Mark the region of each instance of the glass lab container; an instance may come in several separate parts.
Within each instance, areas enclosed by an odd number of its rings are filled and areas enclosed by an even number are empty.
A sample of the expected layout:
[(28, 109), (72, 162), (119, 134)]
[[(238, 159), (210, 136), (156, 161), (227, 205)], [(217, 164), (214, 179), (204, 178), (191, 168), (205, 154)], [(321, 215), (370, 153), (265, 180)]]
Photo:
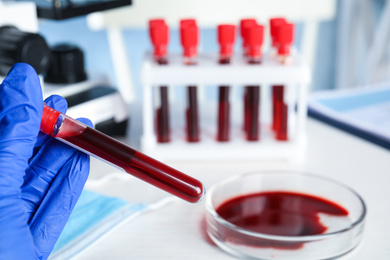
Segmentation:
[[(206, 197), (206, 224), (207, 233), (214, 243), (226, 252), (244, 259), (269, 259), (300, 260), (331, 259), (346, 254), (357, 246), (362, 238), (366, 212), (366, 207), (362, 198), (353, 190), (347, 186), (331, 179), (317, 175), (298, 172), (282, 171), (265, 171), (247, 173), (232, 177), (212, 187)], [(235, 215), (238, 211), (238, 217), (246, 217), (245, 223), (238, 221)], [(248, 204), (243, 202), (251, 197), (258, 198)], [(235, 204), (235, 209), (228, 207)]]

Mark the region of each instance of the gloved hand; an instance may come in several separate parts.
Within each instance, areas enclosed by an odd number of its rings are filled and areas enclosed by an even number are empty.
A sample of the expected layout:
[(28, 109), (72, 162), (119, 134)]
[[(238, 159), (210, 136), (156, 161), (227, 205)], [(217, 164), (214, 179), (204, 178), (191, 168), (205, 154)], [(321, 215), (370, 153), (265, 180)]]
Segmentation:
[[(44, 134), (39, 132), (43, 106), (41, 89), (39, 79), (34, 69), (26, 64), (19, 63), (12, 68), (0, 87), (0, 259), (47, 259), (64, 227), (80, 195), (88, 176), (89, 170), (89, 156), (70, 147)], [(66, 101), (57, 95), (45, 100), (46, 104), (64, 113), (67, 106)], [(82, 118), (83, 123), (91, 125), (90, 121)]]

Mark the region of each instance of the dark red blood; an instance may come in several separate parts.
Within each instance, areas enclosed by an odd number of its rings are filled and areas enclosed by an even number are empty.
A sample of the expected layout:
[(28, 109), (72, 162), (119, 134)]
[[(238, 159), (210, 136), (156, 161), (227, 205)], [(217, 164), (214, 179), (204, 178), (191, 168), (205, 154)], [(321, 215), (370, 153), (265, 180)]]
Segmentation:
[[(249, 231), (270, 235), (287, 236), (305, 236), (316, 235), (324, 233), (327, 229), (320, 221), (318, 213), (324, 213), (335, 216), (347, 216), (348, 212), (345, 208), (330, 201), (322, 198), (304, 194), (280, 191), (282, 192), (266, 192), (253, 194), (237, 197), (227, 201), (218, 207), (216, 211), (222, 218), (235, 225)], [(303, 246), (303, 242), (279, 242), (272, 240), (251, 239), (245, 242), (246, 236), (229, 238), (230, 241), (260, 247), (267, 247), (283, 249), (298, 249)], [(226, 238), (231, 235), (229, 231), (225, 230)]]

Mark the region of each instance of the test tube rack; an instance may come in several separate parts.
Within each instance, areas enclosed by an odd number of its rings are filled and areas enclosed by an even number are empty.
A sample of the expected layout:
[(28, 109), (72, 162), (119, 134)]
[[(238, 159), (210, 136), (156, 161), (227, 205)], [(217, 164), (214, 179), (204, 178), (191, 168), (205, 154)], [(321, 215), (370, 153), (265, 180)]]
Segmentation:
[[(305, 126), (307, 114), (307, 93), (311, 78), (309, 66), (302, 59), (295, 50), (290, 57), (291, 61), (288, 65), (279, 63), (273, 55), (265, 55), (261, 64), (247, 64), (246, 60), (239, 54), (233, 55), (230, 65), (219, 65), (217, 54), (200, 53), (197, 59), (197, 64), (193, 66), (184, 66), (182, 55), (173, 53), (167, 56), (168, 64), (162, 66), (156, 63), (151, 52), (146, 54), (141, 69), (141, 82), (143, 86), (143, 131), (141, 139), (141, 151), (160, 160), (167, 161), (248, 160), (277, 160), (300, 161), (304, 159), (305, 146), (306, 142)], [(243, 97), (237, 94), (247, 85), (261, 85), (260, 116), (260, 141), (247, 141), (242, 131), (243, 103)], [(231, 86), (233, 90), (230, 100), (232, 109), (231, 128), (231, 137), (229, 142), (218, 142), (216, 138), (217, 112), (218, 100), (208, 101), (203, 98), (202, 94), (206, 88), (217, 87), (223, 85)], [(185, 112), (186, 94), (179, 97), (174, 93), (177, 88), (184, 88), (191, 85), (200, 86), (199, 111), (201, 135), (200, 142), (187, 142), (185, 135)], [(271, 87), (274, 85), (283, 85), (285, 89), (284, 101), (288, 106), (288, 141), (279, 141), (274, 138), (270, 122), (272, 106)], [(166, 143), (158, 143), (155, 131), (155, 97), (159, 86), (169, 86), (170, 96), (171, 141)]]

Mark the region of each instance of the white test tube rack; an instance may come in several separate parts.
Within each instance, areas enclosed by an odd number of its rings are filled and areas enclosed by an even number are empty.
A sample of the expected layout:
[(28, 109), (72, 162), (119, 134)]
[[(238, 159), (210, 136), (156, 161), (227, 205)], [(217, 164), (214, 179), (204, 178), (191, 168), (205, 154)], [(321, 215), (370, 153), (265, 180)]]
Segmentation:
[[(184, 65), (182, 56), (178, 54), (169, 54), (167, 65), (158, 65), (150, 52), (145, 55), (141, 71), (141, 82), (143, 86), (143, 131), (141, 139), (141, 151), (160, 160), (167, 161), (251, 160), (275, 160), (303, 161), (306, 141), (305, 125), (307, 114), (307, 94), (310, 81), (310, 69), (295, 51), (290, 57), (292, 62), (287, 65), (281, 64), (273, 57), (265, 56), (260, 64), (247, 64), (246, 60), (240, 55), (233, 55), (229, 65), (219, 65), (217, 54), (198, 54), (197, 65), (189, 66)], [(223, 85), (231, 86), (230, 102), (231, 110), (231, 119), (230, 142), (220, 142), (216, 141), (218, 96), (213, 102), (215, 109), (204, 109), (207, 103), (202, 96), (202, 88), (217, 87)], [(261, 85), (260, 114), (260, 139), (256, 141), (247, 141), (242, 128), (243, 120), (243, 96), (236, 95), (238, 89), (252, 85)], [(186, 141), (185, 127), (186, 93), (179, 99), (172, 89), (179, 87), (186, 87), (191, 85), (198, 86), (198, 103), (200, 126), (200, 142), (190, 142)], [(272, 98), (271, 89), (273, 85), (283, 85), (285, 90), (284, 99), (288, 107), (288, 141), (277, 141), (271, 129)], [(171, 141), (167, 143), (161, 143), (157, 142), (155, 123), (156, 97), (159, 86), (169, 86), (169, 94)]]

